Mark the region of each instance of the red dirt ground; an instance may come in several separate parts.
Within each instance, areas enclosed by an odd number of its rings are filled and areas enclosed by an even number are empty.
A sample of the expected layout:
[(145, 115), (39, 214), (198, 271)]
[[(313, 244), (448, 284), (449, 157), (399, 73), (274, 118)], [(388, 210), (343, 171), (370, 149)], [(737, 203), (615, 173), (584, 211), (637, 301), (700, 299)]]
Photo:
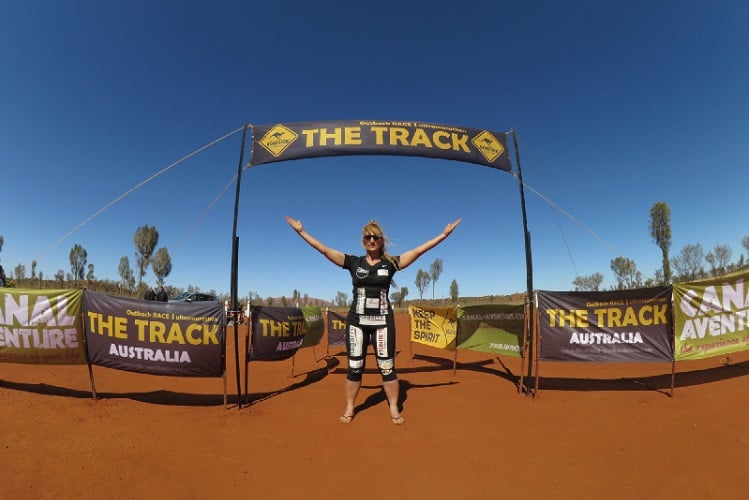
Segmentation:
[[(540, 364), (540, 389), (536, 398), (517, 393), (520, 360), (460, 350), (457, 373), (453, 374), (452, 353), (409, 342), (408, 315), (398, 315), (401, 396), (405, 426), (392, 426), (371, 354), (354, 422), (346, 426), (337, 422), (344, 406), (345, 356), (336, 347), (325, 360), (325, 345), (299, 351), (294, 361), (250, 363), (248, 374), (250, 402), (238, 408), (233, 333), (230, 328), (227, 351), (227, 407), (223, 406), (224, 380), (158, 377), (92, 367), (98, 399), (93, 401), (87, 367), (0, 364), (0, 498), (295, 498), (363, 498), (424, 499), (457, 498), (648, 498), (749, 498), (749, 355), (677, 364), (674, 395), (670, 398), (671, 364)], [(240, 353), (244, 348), (245, 326), (239, 328)]]

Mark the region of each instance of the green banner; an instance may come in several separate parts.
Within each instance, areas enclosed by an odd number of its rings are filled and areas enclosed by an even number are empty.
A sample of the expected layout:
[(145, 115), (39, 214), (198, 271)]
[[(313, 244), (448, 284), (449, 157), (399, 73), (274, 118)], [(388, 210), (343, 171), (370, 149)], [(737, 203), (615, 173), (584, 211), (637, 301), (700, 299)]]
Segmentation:
[(498, 304), (496, 305), (485, 305), (469, 306), (458, 308), (458, 349), (464, 349), (516, 357), (520, 357), (523, 334), (524, 318), (524, 304)]
[(81, 312), (83, 291), (74, 289), (64, 290), (15, 289), (4, 289), (0, 297), (0, 362), (10, 362), (32, 364), (86, 364), (86, 357)]
[(749, 291), (744, 283), (749, 276), (749, 270), (713, 279), (674, 285), (675, 360), (694, 360), (725, 355), (749, 349)]
[(304, 316), (306, 327), (306, 334), (300, 348), (311, 347), (318, 345), (323, 337), (325, 324), (320, 306), (302, 306), (301, 309)]

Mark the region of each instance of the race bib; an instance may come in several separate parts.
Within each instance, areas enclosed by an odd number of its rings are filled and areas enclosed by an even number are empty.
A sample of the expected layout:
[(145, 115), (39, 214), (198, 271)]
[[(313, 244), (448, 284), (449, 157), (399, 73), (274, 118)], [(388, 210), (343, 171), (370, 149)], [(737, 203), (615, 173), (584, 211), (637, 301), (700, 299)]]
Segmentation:
[(375, 326), (386, 325), (386, 316), (382, 315), (361, 315), (359, 319), (359, 324), (366, 326)]

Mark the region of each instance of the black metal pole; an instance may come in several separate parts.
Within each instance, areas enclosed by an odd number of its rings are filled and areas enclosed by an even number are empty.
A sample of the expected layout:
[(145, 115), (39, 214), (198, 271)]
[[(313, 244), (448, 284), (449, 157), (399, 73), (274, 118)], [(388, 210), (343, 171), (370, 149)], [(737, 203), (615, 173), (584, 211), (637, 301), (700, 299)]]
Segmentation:
[[(245, 124), (243, 130), (236, 185), (235, 203), (234, 207), (232, 241), (231, 266), (230, 307), (230, 313), (232, 318), (238, 318), (238, 246), (239, 240), (237, 236), (237, 232), (241, 178), (243, 167), (246, 136), (249, 125)], [(235, 362), (237, 390), (237, 405), (240, 410), (242, 405), (241, 396), (241, 384), (239, 356), (238, 352), (239, 348), (237, 325), (235, 320), (234, 329), (234, 340)]]
[(526, 257), (527, 289), (527, 299), (530, 305), (529, 310), (529, 320), (527, 323), (527, 329), (526, 336), (529, 340), (528, 357), (528, 363), (527, 367), (528, 371), (527, 380), (530, 382), (532, 374), (534, 346), (533, 338), (534, 326), (533, 284), (531, 241), (530, 232), (528, 231), (527, 218), (522, 175), (516, 131), (513, 128), (512, 133), (518, 172), (518, 177), (520, 193)]

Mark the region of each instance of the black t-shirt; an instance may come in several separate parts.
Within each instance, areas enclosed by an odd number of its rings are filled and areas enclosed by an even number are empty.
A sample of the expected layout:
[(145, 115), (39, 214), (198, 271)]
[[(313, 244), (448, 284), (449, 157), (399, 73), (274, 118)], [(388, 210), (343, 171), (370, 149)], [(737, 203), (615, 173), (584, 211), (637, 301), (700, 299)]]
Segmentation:
[[(345, 254), (343, 268), (348, 270), (352, 278), (352, 292), (353, 298), (348, 318), (353, 324), (364, 325), (385, 325), (387, 316), (392, 313), (388, 296), (392, 278), (397, 270), (396, 266), (386, 258), (371, 266), (365, 256), (356, 256)], [(395, 257), (397, 263), (400, 257)]]

